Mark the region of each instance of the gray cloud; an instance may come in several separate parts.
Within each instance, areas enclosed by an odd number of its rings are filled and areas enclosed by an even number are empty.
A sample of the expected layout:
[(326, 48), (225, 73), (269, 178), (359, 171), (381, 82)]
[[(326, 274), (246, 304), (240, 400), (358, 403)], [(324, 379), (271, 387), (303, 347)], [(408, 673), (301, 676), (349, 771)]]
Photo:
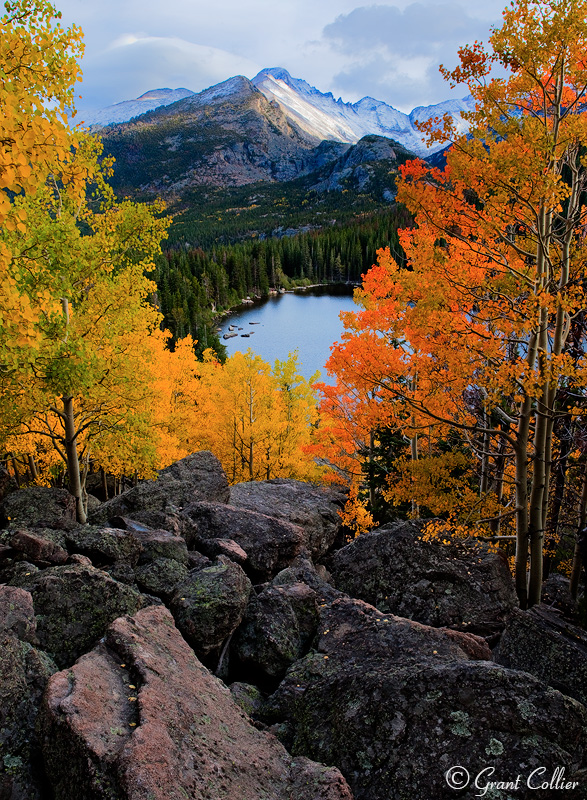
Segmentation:
[(430, 4), (414, 3), (402, 10), (395, 6), (377, 5), (356, 8), (349, 14), (341, 15), (324, 29), (324, 36), (349, 55), (377, 45), (382, 45), (394, 53), (409, 57), (434, 54), (439, 50), (455, 53), (455, 45), (488, 37), (488, 27), (486, 22), (472, 17), (457, 3)]
[(341, 93), (357, 98), (366, 86), (370, 86), (369, 94), (407, 111), (416, 105), (431, 104), (450, 97), (460, 97), (468, 92), (465, 86), (452, 91), (439, 74), (438, 65), (454, 66), (458, 61), (457, 51), (459, 46), (479, 40), (487, 41), (490, 27), (487, 20), (473, 16), (462, 6), (455, 2), (411, 3), (402, 9), (392, 5), (376, 5), (359, 7), (347, 14), (339, 15), (334, 22), (326, 26), (323, 32), (324, 40), (329, 43), (333, 51), (346, 57), (347, 63), (333, 78), (333, 83)]

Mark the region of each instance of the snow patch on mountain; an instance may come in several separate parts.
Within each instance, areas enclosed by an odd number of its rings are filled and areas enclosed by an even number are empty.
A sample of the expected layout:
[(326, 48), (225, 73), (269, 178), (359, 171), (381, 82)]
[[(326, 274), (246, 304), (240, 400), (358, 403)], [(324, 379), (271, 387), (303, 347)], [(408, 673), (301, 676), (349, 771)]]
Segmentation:
[(115, 104), (86, 117), (85, 126), (104, 126), (127, 121), (146, 112), (184, 100), (179, 109), (185, 109), (186, 105), (198, 107), (220, 104), (230, 97), (243, 97), (259, 91), (269, 100), (278, 104), (287, 118), (309, 137), (319, 142), (324, 140), (354, 144), (367, 135), (374, 134), (395, 140), (418, 155), (429, 156), (445, 146), (437, 143), (428, 149), (423, 134), (416, 128), (416, 124), (448, 114), (455, 120), (458, 132), (467, 131), (467, 124), (460, 114), (473, 108), (473, 101), (470, 96), (462, 99), (445, 101), (436, 105), (417, 107), (408, 115), (383, 102), (367, 96), (355, 103), (344, 102), (341, 98), (335, 99), (332, 93), (323, 93), (302, 79), (294, 78), (284, 68), (269, 68), (261, 71), (251, 81), (240, 74), (196, 94), (188, 89), (159, 89), (147, 92), (136, 99)]
[(365, 135), (374, 134), (394, 139), (419, 155), (429, 155), (445, 146), (437, 143), (430, 148), (426, 147), (425, 138), (414, 124), (448, 113), (456, 120), (459, 131), (466, 130), (467, 124), (461, 117), (461, 112), (473, 109), (472, 98), (468, 97), (461, 100), (451, 100), (432, 106), (415, 108), (408, 116), (384, 102), (366, 96), (356, 103), (347, 103), (341, 99), (335, 100), (332, 93), (323, 93), (302, 80), (294, 78), (283, 68), (269, 68), (261, 71), (251, 82), (269, 99), (276, 101), (291, 119), (308, 134), (318, 139), (329, 139), (337, 141), (355, 143)]
[(84, 126), (104, 126), (115, 123), (125, 122), (135, 117), (162, 106), (166, 106), (195, 94), (191, 90), (184, 88), (171, 89), (167, 88), (152, 90), (146, 92), (136, 99), (121, 102), (107, 107), (96, 112), (85, 115), (83, 122)]
[(254, 86), (248, 78), (239, 75), (208, 88), (197, 94), (193, 94), (188, 104), (200, 106), (207, 105), (212, 105), (223, 102), (229, 97), (237, 95), (242, 96), (256, 91)]

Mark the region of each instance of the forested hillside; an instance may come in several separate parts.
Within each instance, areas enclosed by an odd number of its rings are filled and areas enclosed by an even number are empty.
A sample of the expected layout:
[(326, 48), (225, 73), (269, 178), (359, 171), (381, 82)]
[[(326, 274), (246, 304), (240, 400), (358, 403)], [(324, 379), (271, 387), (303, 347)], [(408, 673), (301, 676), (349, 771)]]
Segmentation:
[(345, 225), (333, 225), (295, 235), (245, 241), (232, 245), (216, 246), (207, 250), (187, 246), (166, 250), (163, 256), (158, 258), (155, 278), (158, 289), (158, 300), (166, 327), (179, 339), (189, 334), (200, 342), (199, 347), (211, 346), (222, 353), (212, 328), (215, 313), (237, 305), (246, 297), (266, 297), (270, 290), (288, 289), (292, 286), (325, 283), (360, 282), (362, 275), (375, 263), (377, 250), (382, 246), (389, 247), (399, 261), (403, 260), (397, 229), (409, 226), (409, 215), (400, 206), (380, 213), (367, 215)]

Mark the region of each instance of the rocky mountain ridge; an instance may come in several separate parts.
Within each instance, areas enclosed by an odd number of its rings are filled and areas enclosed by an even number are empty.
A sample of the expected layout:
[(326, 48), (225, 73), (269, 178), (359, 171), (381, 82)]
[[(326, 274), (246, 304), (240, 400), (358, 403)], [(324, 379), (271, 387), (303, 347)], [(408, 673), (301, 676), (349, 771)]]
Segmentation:
[[(449, 113), (457, 123), (459, 129), (464, 130), (466, 126), (460, 118), (461, 113), (473, 109), (471, 97), (443, 102), (431, 106), (414, 108), (410, 114), (403, 113), (384, 102), (367, 96), (355, 103), (344, 102), (340, 97), (337, 101), (331, 93), (323, 93), (302, 79), (294, 78), (284, 68), (268, 68), (260, 71), (250, 82), (270, 101), (277, 103), (287, 120), (299, 128), (309, 138), (318, 142), (325, 140), (354, 144), (367, 135), (377, 135), (393, 139), (419, 156), (430, 155), (443, 147), (438, 144), (427, 147), (423, 136), (415, 124)], [(195, 104), (202, 105), (210, 104), (217, 98), (235, 94), (245, 86), (247, 79), (242, 76), (236, 76), (195, 94), (187, 89), (161, 89), (148, 91), (135, 100), (121, 102), (87, 116), (85, 124), (95, 128), (128, 121), (148, 111), (172, 105), (186, 97), (192, 97)], [(177, 111), (181, 114), (184, 106), (178, 106)]]
[(428, 156), (443, 148), (442, 143), (427, 147), (423, 134), (416, 128), (416, 124), (448, 113), (456, 121), (458, 130), (466, 130), (466, 124), (460, 117), (462, 113), (473, 109), (471, 96), (458, 100), (449, 100), (431, 106), (414, 108), (408, 115), (383, 102), (367, 96), (355, 103), (344, 102), (340, 97), (337, 101), (331, 93), (322, 93), (303, 80), (292, 77), (284, 68), (272, 68), (263, 70), (251, 80), (268, 98), (276, 101), (291, 120), (296, 122), (307, 134), (318, 138), (353, 143), (368, 135), (376, 135), (391, 138), (420, 157)]
[(587, 637), (551, 606), (519, 611), (507, 563), (483, 542), (429, 540), (418, 523), (394, 522), (345, 544), (337, 515), (346, 498), (342, 492), (283, 479), (229, 486), (220, 465), (210, 453), (197, 453), (163, 470), (156, 481), (147, 481), (104, 503), (93, 499), (89, 525), (76, 524), (74, 499), (63, 489), (32, 488), (9, 492), (0, 507), (0, 794), (15, 800), (164, 800), (260, 800), (422, 800), (478, 797), (485, 769), (514, 785), (492, 789), (492, 799), (552, 798), (553, 785), (568, 800), (587, 797)]
[[(259, 182), (284, 182), (315, 173), (309, 187), (320, 191), (349, 189), (345, 181), (363, 189), (373, 176), (374, 161), (381, 162), (378, 174), (383, 170), (388, 176), (380, 192), (382, 201), (391, 199), (394, 189), (393, 174), (398, 165), (414, 155), (400, 144), (386, 137), (368, 136), (356, 144), (330, 141), (319, 142), (287, 117), (279, 104), (269, 99), (246, 78), (237, 77), (197, 94), (193, 94), (167, 106), (163, 106), (126, 123), (111, 126), (101, 132), (106, 153), (116, 156), (114, 184), (119, 193), (157, 194), (172, 198), (180, 196), (194, 187), (236, 187)], [(357, 168), (367, 162), (371, 165), (356, 173)]]

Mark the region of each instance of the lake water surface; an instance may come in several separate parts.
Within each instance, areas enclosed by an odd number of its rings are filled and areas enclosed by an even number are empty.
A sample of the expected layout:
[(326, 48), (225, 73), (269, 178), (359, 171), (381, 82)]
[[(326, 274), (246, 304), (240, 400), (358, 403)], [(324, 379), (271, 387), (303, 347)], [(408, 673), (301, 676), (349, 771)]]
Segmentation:
[[(329, 357), (331, 344), (340, 339), (344, 328), (338, 316), (341, 311), (357, 310), (352, 298), (352, 287), (321, 287), (315, 289), (279, 295), (252, 306), (245, 306), (226, 317), (222, 324), (220, 336), (229, 356), (235, 352), (250, 349), (272, 365), (276, 359), (285, 360), (289, 353), (297, 349), (301, 375), (308, 379), (319, 369), (321, 381), (332, 384), (335, 380), (327, 375), (324, 365)], [(222, 335), (228, 332), (229, 325), (235, 325), (239, 328), (237, 337), (222, 340)], [(242, 334), (251, 334), (247, 338)]]

